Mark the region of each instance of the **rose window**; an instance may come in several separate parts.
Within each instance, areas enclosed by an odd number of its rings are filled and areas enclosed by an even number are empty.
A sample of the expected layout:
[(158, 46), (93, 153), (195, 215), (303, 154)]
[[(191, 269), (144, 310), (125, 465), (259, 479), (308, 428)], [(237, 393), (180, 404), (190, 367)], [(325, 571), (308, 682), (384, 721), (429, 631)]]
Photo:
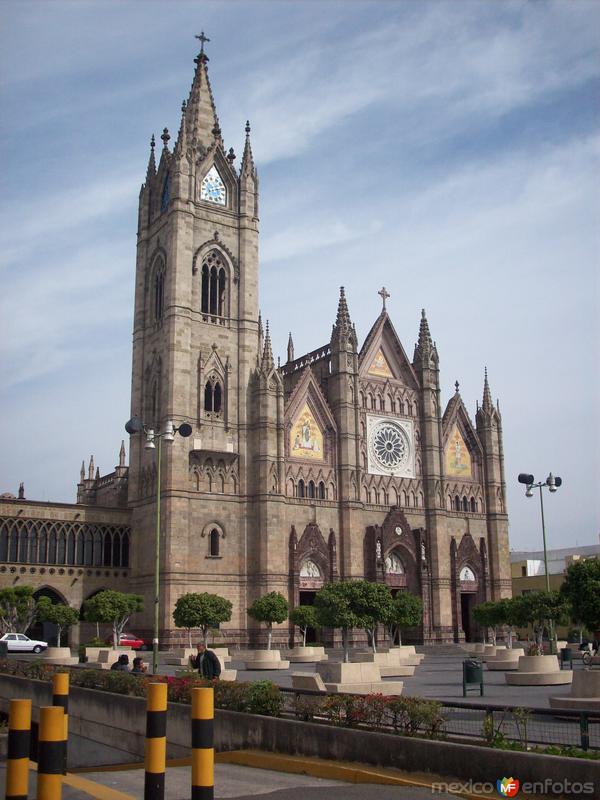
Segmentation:
[(409, 443), (406, 434), (399, 426), (386, 422), (377, 426), (373, 432), (371, 444), (373, 454), (375, 458), (384, 469), (389, 470), (394, 470), (407, 462), (409, 457)]

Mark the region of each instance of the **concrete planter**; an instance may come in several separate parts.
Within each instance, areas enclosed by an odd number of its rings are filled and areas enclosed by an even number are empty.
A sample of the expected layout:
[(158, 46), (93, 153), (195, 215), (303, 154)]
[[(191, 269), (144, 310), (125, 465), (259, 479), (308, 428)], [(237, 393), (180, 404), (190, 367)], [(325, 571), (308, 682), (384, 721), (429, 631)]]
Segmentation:
[(373, 663), (379, 666), (381, 677), (400, 677), (413, 676), (416, 665), (409, 665), (407, 660), (403, 660), (401, 653), (390, 650), (391, 651), (378, 653), (366, 652), (351, 653), (351, 663)]
[(401, 663), (405, 664), (408, 666), (417, 666), (422, 662), (425, 657), (425, 655), (421, 653), (417, 653), (414, 645), (403, 645), (390, 648), (389, 653), (391, 654), (395, 654), (395, 657), (399, 659)]
[(310, 646), (300, 647), (294, 648), (288, 652), (287, 657), (291, 663), (312, 663), (327, 660), (328, 657), (325, 655), (323, 647)]
[(373, 662), (355, 662), (351, 663), (337, 662), (317, 663), (316, 670), (325, 685), (326, 691), (334, 693), (346, 693), (367, 694), (380, 692), (389, 695), (398, 695), (402, 693), (403, 685), (402, 681), (382, 682), (379, 665)]
[(71, 651), (69, 647), (48, 647), (39, 657), (46, 663), (56, 665), (70, 665), (79, 663), (79, 658), (71, 656)]
[(506, 671), (517, 670), (519, 665), (519, 658), (525, 655), (523, 648), (516, 648), (508, 649), (497, 651), (496, 656), (486, 658), (487, 669), (491, 671)]
[(256, 650), (249, 652), (245, 662), (245, 670), (281, 670), (288, 669), (290, 663), (287, 659), (282, 661), (279, 650)]
[(545, 655), (541, 656), (520, 656), (517, 671), (505, 675), (506, 682), (510, 685), (558, 685), (571, 683), (573, 676), (573, 671), (561, 671), (557, 656), (553, 655)]
[(600, 711), (600, 671), (583, 669), (573, 672), (573, 678), (570, 695), (566, 696), (554, 697), (549, 698), (549, 703), (552, 708), (594, 711)]

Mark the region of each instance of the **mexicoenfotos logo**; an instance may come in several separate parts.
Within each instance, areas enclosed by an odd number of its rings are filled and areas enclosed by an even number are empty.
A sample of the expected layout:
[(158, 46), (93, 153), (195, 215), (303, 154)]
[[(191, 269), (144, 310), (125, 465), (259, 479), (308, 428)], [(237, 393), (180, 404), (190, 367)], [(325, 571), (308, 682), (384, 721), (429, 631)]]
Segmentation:
[(518, 793), (520, 784), (518, 780), (512, 777), (504, 777), (496, 781), (497, 790), (502, 797), (507, 797), (511, 798), (516, 796)]

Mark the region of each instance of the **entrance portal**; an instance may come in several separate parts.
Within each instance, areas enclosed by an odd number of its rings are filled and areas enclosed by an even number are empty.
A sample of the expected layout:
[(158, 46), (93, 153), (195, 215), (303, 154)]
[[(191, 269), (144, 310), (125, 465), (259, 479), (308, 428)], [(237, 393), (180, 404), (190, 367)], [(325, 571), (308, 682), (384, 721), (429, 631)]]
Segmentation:
[(465, 641), (470, 642), (472, 639), (473, 628), (472, 619), (472, 612), (474, 604), (475, 594), (473, 593), (463, 593), (461, 595), (461, 625), (465, 635)]
[[(299, 604), (301, 605), (312, 606), (317, 592), (308, 590), (300, 590), (299, 595)], [(306, 638), (307, 645), (314, 644), (317, 640), (317, 633), (315, 628), (308, 628)]]

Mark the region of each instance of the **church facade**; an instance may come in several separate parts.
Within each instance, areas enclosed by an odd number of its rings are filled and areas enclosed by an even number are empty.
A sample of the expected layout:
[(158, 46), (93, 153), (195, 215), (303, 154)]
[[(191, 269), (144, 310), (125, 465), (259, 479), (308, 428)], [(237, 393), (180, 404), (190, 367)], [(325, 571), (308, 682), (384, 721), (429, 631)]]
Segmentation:
[[(275, 364), (268, 325), (264, 330), (259, 312), (259, 182), (251, 146), (249, 124), (239, 170), (232, 149), (225, 148), (209, 80), (207, 55), (201, 50), (174, 147), (165, 128), (159, 155), (153, 139), (146, 177), (140, 193), (134, 315), (131, 410), (152, 432), (164, 434), (167, 423), (192, 425), (191, 437), (161, 436), (159, 477), (157, 452), (142, 433), (131, 435), (129, 467), (122, 449), (114, 473), (104, 476), (83, 467), (74, 506), (33, 503), (11, 496), (0, 499), (0, 582), (20, 579), (76, 605), (100, 588), (124, 588), (144, 595), (147, 609), (134, 626), (139, 631), (151, 632), (155, 566), (154, 539), (158, 477), (161, 497), (160, 582), (161, 642), (180, 641), (171, 616), (177, 597), (187, 592), (217, 592), (233, 602), (233, 618), (222, 628), (229, 642), (260, 642), (262, 633), (246, 616), (253, 599), (271, 590), (283, 593), (292, 605), (311, 603), (318, 588), (337, 579), (366, 578), (423, 597), (424, 620), (415, 637), (426, 642), (456, 642), (476, 634), (471, 612), (476, 603), (511, 595), (501, 416), (484, 377), (483, 400), (472, 423), (458, 390), (442, 409), (438, 353), (422, 311), (412, 358), (405, 352), (386, 309), (387, 291), (380, 291), (384, 308), (360, 345), (343, 287), (340, 292), (333, 331), (322, 347), (297, 358), (290, 334), (286, 364)], [(276, 632), (282, 645), (294, 633), (286, 624)]]

